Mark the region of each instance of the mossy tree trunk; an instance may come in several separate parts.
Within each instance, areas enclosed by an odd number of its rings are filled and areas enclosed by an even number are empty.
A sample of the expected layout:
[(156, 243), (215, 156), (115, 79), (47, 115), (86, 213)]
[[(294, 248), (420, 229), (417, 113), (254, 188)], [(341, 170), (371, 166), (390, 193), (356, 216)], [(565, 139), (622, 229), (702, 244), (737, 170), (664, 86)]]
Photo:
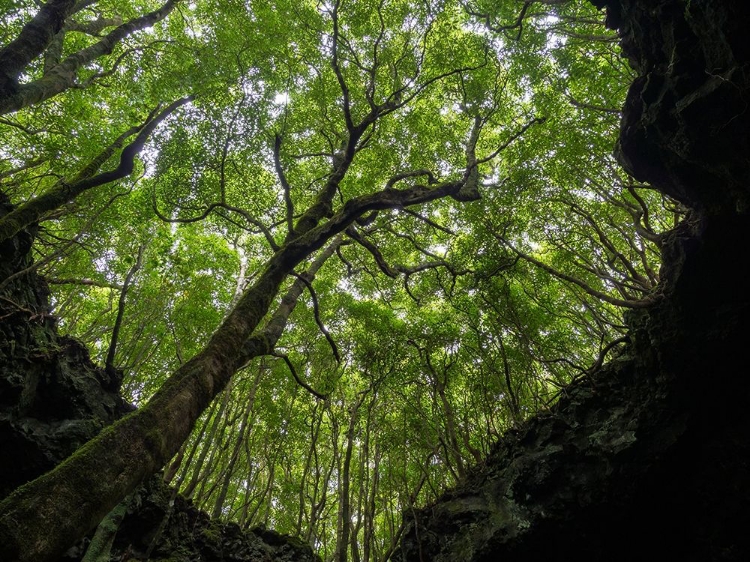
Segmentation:
[[(272, 351), (272, 343), (267, 336), (251, 337), (267, 313), (283, 282), (296, 266), (350, 226), (357, 219), (373, 211), (417, 205), (448, 196), (458, 196), (469, 177), (428, 187), (417, 185), (403, 189), (388, 188), (373, 194), (350, 199), (338, 213), (332, 214), (332, 200), (356, 150), (352, 147), (348, 156), (331, 177), (315, 203), (300, 218), (284, 245), (277, 250), (255, 282), (244, 294), (216, 331), (204, 349), (176, 370), (147, 404), (106, 429), (51, 472), (18, 489), (0, 504), (0, 554), (4, 559), (34, 562), (53, 560), (94, 526), (140, 483), (176, 454), (201, 414), (225, 387), (234, 373), (252, 358)], [(350, 142), (354, 147), (368, 126), (356, 127)]]

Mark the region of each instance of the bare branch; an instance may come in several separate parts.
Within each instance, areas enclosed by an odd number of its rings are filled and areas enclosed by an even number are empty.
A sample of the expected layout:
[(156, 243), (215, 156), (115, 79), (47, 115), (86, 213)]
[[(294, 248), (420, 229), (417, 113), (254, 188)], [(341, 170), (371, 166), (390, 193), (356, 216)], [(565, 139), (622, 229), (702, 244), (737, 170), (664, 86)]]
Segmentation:
[(305, 276), (294, 273), (291, 274), (304, 283), (312, 297), (314, 318), (319, 329), (329, 344), (337, 363), (341, 363), (341, 358), (336, 344), (329, 332), (321, 320), (318, 299), (312, 285)]
[(61, 257), (71, 247), (76, 244), (82, 236), (99, 217), (102, 212), (109, 207), (119, 198), (128, 194), (129, 191), (114, 194), (103, 207), (99, 211), (95, 213), (78, 234), (71, 239), (65, 242), (62, 247), (41, 259), (34, 262), (28, 267), (9, 276), (0, 283), (0, 291), (15, 279), (24, 276)]
[(381, 271), (386, 275), (392, 278), (398, 277), (399, 271), (392, 267), (386, 262), (379, 249), (358, 232), (358, 230), (352, 226), (346, 229), (346, 234), (367, 250), (372, 255)]
[(79, 279), (67, 278), (45, 278), (46, 282), (51, 285), (74, 285), (89, 286), (119, 290), (122, 290), (123, 286), (115, 283), (111, 283), (95, 280), (84, 278)]
[(501, 152), (506, 149), (516, 140), (520, 137), (532, 126), (536, 124), (542, 124), (546, 121), (546, 117), (535, 117), (530, 121), (509, 137), (510, 138), (489, 155), (477, 160), (477, 164), (485, 163), (495, 158)]
[(291, 235), (294, 230), (294, 208), (290, 193), (291, 189), (280, 161), (280, 149), (282, 141), (281, 137), (278, 133), (275, 135), (274, 148), (274, 163), (277, 174), (283, 190), (286, 209), (286, 218), (288, 231), (288, 235)]
[(287, 355), (280, 353), (275, 352), (271, 355), (283, 359), (290, 371), (293, 377), (298, 384), (312, 395), (321, 400), (325, 400), (329, 397), (324, 394), (318, 392), (300, 378), (296, 371), (296, 370)]
[(520, 41), (523, 29), (523, 23), (527, 15), (528, 10), (534, 2), (534, 0), (527, 0), (523, 5), (516, 19), (513, 23), (504, 25), (493, 25), (490, 14), (478, 12), (469, 8), (468, 4), (464, 4), (465, 11), (470, 15), (484, 20), (485, 26), (496, 33), (518, 29), (515, 39)]
[(342, 94), (342, 107), (347, 128), (350, 133), (355, 129), (351, 113), (350, 98), (350, 92), (342, 73), (339, 62), (339, 56), (338, 47), (339, 49), (340, 36), (338, 12), (342, 0), (335, 0), (332, 15), (333, 30), (332, 43), (332, 59), (331, 64), (340, 87)]
[(586, 109), (596, 111), (617, 115), (621, 114), (623, 110), (619, 109), (609, 108), (588, 103), (578, 101), (571, 94), (565, 94), (571, 104), (575, 107), (582, 109)]
[(408, 178), (412, 178), (422, 176), (428, 176), (428, 184), (433, 184), (437, 182), (436, 178), (430, 170), (424, 169), (420, 169), (413, 171), (400, 173), (393, 176), (388, 180), (386, 184), (386, 188), (392, 188), (396, 183)]
[(121, 327), (124, 315), (127, 296), (132, 282), (135, 275), (142, 266), (142, 260), (145, 247), (142, 243), (138, 248), (136, 260), (126, 275), (119, 297), (117, 314), (113, 328), (107, 355), (105, 362), (105, 369), (112, 374), (115, 370), (114, 361)]

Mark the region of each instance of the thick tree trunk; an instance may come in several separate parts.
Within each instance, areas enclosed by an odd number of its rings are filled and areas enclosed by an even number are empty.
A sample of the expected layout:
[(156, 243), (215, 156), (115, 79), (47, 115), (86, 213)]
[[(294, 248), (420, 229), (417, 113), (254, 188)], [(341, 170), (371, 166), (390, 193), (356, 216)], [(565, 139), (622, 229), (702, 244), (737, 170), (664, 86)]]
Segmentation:
[(18, 89), (18, 77), (28, 64), (45, 50), (52, 41), (55, 36), (62, 28), (67, 17), (73, 13), (76, 5), (76, 0), (48, 0), (40, 9), (31, 21), (25, 25), (18, 37), (0, 50), (0, 98), (15, 94)]
[(746, 404), (750, 383), (745, 373), (747, 343), (750, 339), (750, 302), (745, 273), (750, 267), (748, 200), (750, 193), (750, 72), (750, 47), (745, 38), (750, 6), (745, 0), (600, 0), (608, 9), (608, 23), (620, 29), (624, 52), (640, 75), (630, 89), (624, 110), (619, 151), (620, 160), (637, 179), (645, 180), (691, 208), (688, 219), (665, 238), (658, 301), (627, 316), (630, 343), (622, 354), (591, 377), (569, 389), (558, 405), (503, 438), (484, 465), (476, 468), (458, 487), (408, 522), (397, 560), (467, 561), (492, 560), (750, 560), (750, 538), (743, 523), (750, 500), (750, 413)]
[[(54, 559), (92, 528), (127, 495), (177, 453), (196, 421), (215, 396), (223, 390), (235, 372), (252, 358), (271, 352), (273, 342), (263, 335), (253, 338), (253, 333), (266, 315), (282, 283), (297, 265), (368, 212), (414, 205), (457, 194), (466, 180), (443, 182), (430, 188), (419, 185), (404, 189), (388, 189), (349, 200), (341, 210), (329, 218), (330, 206), (316, 205), (303, 214), (297, 225), (294, 238), (286, 242), (267, 263), (265, 268), (218, 328), (204, 349), (174, 372), (146, 405), (104, 430), (51, 472), (20, 488), (0, 503), (0, 558), (22, 562), (41, 562)], [(22, 230), (18, 235), (4, 241), (5, 246), (14, 247), (25, 234)]]

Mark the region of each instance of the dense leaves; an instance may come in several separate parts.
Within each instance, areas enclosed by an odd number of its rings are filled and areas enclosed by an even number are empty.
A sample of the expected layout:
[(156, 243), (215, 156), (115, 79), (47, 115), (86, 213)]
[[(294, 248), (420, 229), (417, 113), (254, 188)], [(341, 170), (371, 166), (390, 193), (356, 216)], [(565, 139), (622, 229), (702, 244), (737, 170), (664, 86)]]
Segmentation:
[[(281, 286), (280, 296), (310, 270), (272, 355), (251, 359), (212, 403), (165, 472), (165, 477), (214, 516), (302, 535), (325, 559), (386, 560), (412, 507), (434, 498), (485, 456), (500, 433), (553, 401), (562, 387), (617, 350), (622, 307), (643, 306), (657, 282), (660, 234), (680, 212), (625, 175), (611, 155), (629, 72), (599, 14), (584, 2), (409, 2), (402, 0), (311, 2), (168, 2), (83, 2), (0, 94), (0, 186), (18, 208), (56, 187), (118, 167), (120, 147), (95, 160), (131, 127), (142, 127), (169, 104), (190, 94), (192, 101), (168, 114), (150, 134), (132, 174), (45, 209), (35, 247), (35, 267), (50, 282), (61, 329), (84, 341), (103, 364), (110, 353), (125, 374), (124, 391), (135, 404), (145, 404), (171, 373), (195, 355), (279, 249), (360, 197), (423, 184), (425, 189), (461, 180), (461, 191), (420, 205), (367, 212), (348, 225), (326, 262), (314, 266), (312, 253)], [(37, 8), (13, 2), (3, 12), (0, 39), (9, 46)], [(84, 51), (92, 55), (61, 77), (54, 65)], [(19, 99), (36, 83), (55, 82), (55, 94)], [(113, 36), (126, 23), (156, 12), (148, 24)], [(278, 297), (267, 318), (291, 304)], [(101, 52), (91, 49), (109, 37), (113, 44)]]

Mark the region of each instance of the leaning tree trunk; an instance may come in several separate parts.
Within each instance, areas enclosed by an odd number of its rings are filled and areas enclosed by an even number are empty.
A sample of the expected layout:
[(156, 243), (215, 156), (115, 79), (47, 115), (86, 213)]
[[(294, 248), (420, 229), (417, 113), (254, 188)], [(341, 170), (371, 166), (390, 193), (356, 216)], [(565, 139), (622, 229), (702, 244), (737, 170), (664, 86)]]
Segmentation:
[(750, 337), (750, 299), (745, 272), (750, 269), (750, 219), (750, 46), (745, 31), (750, 18), (750, 4), (744, 0), (593, 0), (608, 9), (608, 25), (620, 29), (623, 51), (639, 75), (631, 86), (624, 109), (618, 154), (628, 172), (691, 208), (687, 219), (665, 238), (658, 302), (627, 315), (630, 342), (623, 353), (591, 378), (572, 387), (556, 407), (503, 438), (485, 464), (434, 505), (410, 516), (396, 560), (468, 561), (491, 560), (750, 560), (750, 537), (744, 524), (750, 500), (750, 412), (745, 401), (750, 389), (745, 351)]
[[(315, 204), (301, 216), (294, 231), (269, 260), (253, 285), (248, 288), (202, 350), (176, 370), (145, 405), (105, 429), (54, 469), (15, 491), (0, 503), (0, 558), (22, 562), (38, 562), (54, 560), (90, 529), (94, 527), (126, 496), (176, 454), (203, 411), (225, 387), (233, 375), (251, 359), (271, 352), (274, 342), (265, 334), (254, 335), (285, 279), (301, 262), (344, 231), (360, 217), (373, 211), (417, 205), (447, 196), (464, 200), (468, 175), (459, 180), (442, 182), (430, 187), (414, 185), (405, 189), (388, 188), (371, 194), (349, 199), (339, 212), (332, 214), (331, 201), (345, 172), (342, 168), (332, 176)], [(27, 232), (23, 230), (2, 242), (10, 254)], [(28, 256), (31, 237), (22, 254)]]

